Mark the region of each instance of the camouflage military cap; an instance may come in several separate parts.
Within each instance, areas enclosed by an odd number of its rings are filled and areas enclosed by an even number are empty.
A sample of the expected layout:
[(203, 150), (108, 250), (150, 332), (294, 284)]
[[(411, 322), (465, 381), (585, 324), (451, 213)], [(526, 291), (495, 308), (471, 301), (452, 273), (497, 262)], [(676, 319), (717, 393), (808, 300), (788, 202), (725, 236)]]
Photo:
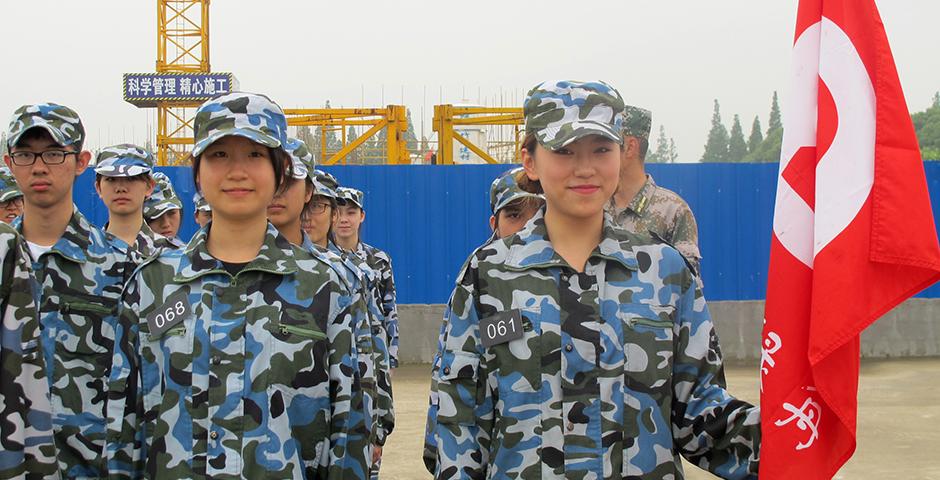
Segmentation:
[(192, 155), (195, 157), (201, 155), (207, 147), (224, 136), (241, 136), (260, 144), (272, 148), (283, 147), (287, 139), (287, 127), (286, 118), (281, 108), (267, 96), (242, 92), (233, 92), (205, 102), (197, 110), (194, 122), (195, 145)]
[(304, 142), (298, 139), (291, 137), (287, 137), (285, 148), (291, 159), (291, 174), (294, 179), (301, 180), (310, 177), (312, 181), (312, 173), (314, 165), (314, 157)]
[(605, 82), (547, 81), (538, 85), (528, 92), (524, 105), (525, 127), (526, 133), (534, 133), (539, 143), (546, 149), (557, 150), (585, 136), (594, 134), (604, 136), (622, 145), (621, 131), (623, 118), (624, 103), (619, 93)]
[(363, 201), (364, 193), (359, 190), (347, 187), (338, 187), (337, 189), (338, 199), (341, 204), (352, 203), (364, 211), (364, 203)]
[(203, 195), (198, 192), (196, 192), (193, 197), (193, 201), (195, 208), (196, 212), (211, 212), (212, 210), (210, 205), (208, 204)]
[(147, 150), (134, 144), (120, 144), (102, 149), (97, 155), (95, 169), (96, 174), (111, 177), (131, 177), (152, 172), (155, 161), (152, 154)]
[(156, 172), (152, 174), (156, 183), (153, 193), (145, 200), (143, 214), (144, 217), (148, 222), (158, 218), (167, 212), (174, 209), (182, 210), (182, 203), (172, 186), (170, 179), (163, 172)]
[(623, 129), (623, 134), (629, 136), (633, 136), (638, 138), (649, 139), (651, 128), (651, 111), (646, 109), (630, 105), (625, 106)]
[(494, 215), (500, 210), (513, 201), (522, 198), (528, 197), (542, 199), (543, 196), (524, 191), (519, 187), (516, 178), (523, 170), (522, 166), (504, 172), (493, 181), (490, 188), (490, 200), (491, 210)]
[(335, 199), (339, 198), (337, 191), (339, 184), (335, 177), (328, 173), (318, 169), (314, 169), (312, 172), (312, 180), (314, 188), (314, 195), (320, 195)]
[(25, 132), (32, 128), (37, 127), (45, 129), (56, 143), (63, 147), (73, 145), (81, 146), (85, 136), (85, 130), (77, 113), (68, 107), (52, 103), (43, 103), (39, 104), (22, 106), (15, 111), (10, 122), (7, 137), (7, 148), (14, 146)]
[(5, 166), (0, 168), (0, 202), (6, 202), (21, 196), (22, 198), (23, 194), (9, 169)]

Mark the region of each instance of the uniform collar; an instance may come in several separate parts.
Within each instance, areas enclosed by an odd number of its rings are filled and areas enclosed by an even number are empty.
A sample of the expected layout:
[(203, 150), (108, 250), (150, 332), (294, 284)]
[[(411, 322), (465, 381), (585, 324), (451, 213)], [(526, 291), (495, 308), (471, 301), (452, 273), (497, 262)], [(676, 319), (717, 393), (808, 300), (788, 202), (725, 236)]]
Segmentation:
[[(67, 226), (61, 237), (57, 241), (50, 249), (50, 253), (55, 253), (68, 260), (78, 263), (83, 263), (87, 261), (87, 254), (92, 244), (91, 235), (94, 228), (73, 204), (73, 213)], [(14, 220), (13, 227), (22, 235), (22, 222), (23, 216), (21, 215)]]
[[(295, 273), (298, 269), (290, 242), (269, 222), (261, 248), (256, 258), (250, 262), (242, 271), (260, 271), (275, 274), (285, 275)], [(189, 260), (174, 277), (174, 281), (180, 283), (188, 282), (205, 275), (216, 273), (227, 273), (221, 261), (212, 256), (208, 251), (206, 247), (209, 229), (208, 225), (204, 228), (200, 229), (186, 246), (183, 255)]]
[(647, 174), (644, 184), (627, 207), (630, 210), (634, 212), (638, 215), (642, 215), (648, 206), (649, 205), (649, 201), (655, 191), (656, 185), (651, 175)]
[[(508, 247), (505, 263), (508, 268), (520, 270), (558, 266), (568, 266), (567, 262), (555, 251), (548, 237), (544, 216), (546, 206), (539, 209), (522, 230), (515, 235), (503, 240)], [(590, 258), (598, 257), (617, 262), (632, 270), (637, 269), (637, 262), (629, 243), (625, 243), (626, 239), (623, 231), (615, 227), (609, 215), (605, 214), (602, 230), (602, 240), (591, 254)]]

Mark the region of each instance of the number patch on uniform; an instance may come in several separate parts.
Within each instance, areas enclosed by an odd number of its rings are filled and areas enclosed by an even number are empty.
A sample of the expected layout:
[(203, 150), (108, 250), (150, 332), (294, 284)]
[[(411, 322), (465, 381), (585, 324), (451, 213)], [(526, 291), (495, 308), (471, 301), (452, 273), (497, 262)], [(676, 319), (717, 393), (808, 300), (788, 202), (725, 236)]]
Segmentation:
[(480, 332), (483, 346), (486, 348), (499, 344), (508, 342), (523, 337), (523, 329), (521, 311), (516, 309), (507, 312), (503, 312), (480, 320)]
[(153, 338), (158, 338), (170, 328), (184, 320), (189, 314), (191, 310), (188, 301), (188, 297), (185, 288), (169, 296), (164, 304), (146, 317), (146, 320), (150, 328), (150, 336)]

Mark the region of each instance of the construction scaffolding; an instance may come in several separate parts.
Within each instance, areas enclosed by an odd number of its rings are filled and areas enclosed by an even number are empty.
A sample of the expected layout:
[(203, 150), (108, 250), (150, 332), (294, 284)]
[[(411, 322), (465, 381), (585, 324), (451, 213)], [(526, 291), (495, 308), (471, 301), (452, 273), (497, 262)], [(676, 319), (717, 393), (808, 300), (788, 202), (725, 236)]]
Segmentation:
[[(432, 123), (432, 130), (438, 134), (438, 144), (437, 163), (444, 165), (455, 165), (454, 152), (454, 144), (455, 140), (464, 146), (487, 163), (506, 163), (498, 161), (490, 152), (484, 150), (512, 148), (512, 163), (517, 163), (520, 158), (521, 140), (519, 127), (525, 124), (522, 108), (506, 107), (465, 107), (445, 104), (434, 106), (434, 115)], [(494, 143), (487, 142), (487, 146), (481, 147), (475, 144), (454, 128), (461, 126), (513, 126), (512, 140), (508, 142)]]
[[(390, 105), (383, 109), (335, 109), (331, 108), (313, 109), (285, 109), (288, 125), (302, 127), (316, 127), (320, 129), (321, 139), (325, 139), (328, 132), (340, 132), (341, 139), (340, 148), (334, 152), (325, 141), (320, 141), (318, 145), (311, 145), (308, 139), (301, 138), (312, 148), (319, 147), (317, 151), (320, 163), (325, 165), (348, 164), (347, 159), (355, 150), (384, 129), (386, 129), (384, 164), (411, 164), (411, 157), (405, 137), (408, 127), (406, 107), (399, 105)], [(349, 127), (368, 127), (362, 135), (350, 141), (347, 135)]]
[[(209, 8), (210, 0), (157, 0), (157, 50), (156, 71), (160, 73), (207, 73), (211, 72), (209, 57)], [(187, 163), (191, 147), (194, 143), (192, 124), (194, 109), (200, 105), (202, 101), (160, 101), (156, 103), (157, 113), (157, 160), (159, 165), (178, 165)]]

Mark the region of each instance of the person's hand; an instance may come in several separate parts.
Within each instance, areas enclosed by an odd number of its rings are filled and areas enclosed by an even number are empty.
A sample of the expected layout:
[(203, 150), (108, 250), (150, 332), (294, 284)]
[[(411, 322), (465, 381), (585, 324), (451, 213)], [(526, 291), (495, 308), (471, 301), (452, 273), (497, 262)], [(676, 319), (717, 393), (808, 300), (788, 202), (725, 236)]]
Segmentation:
[(372, 463), (373, 465), (377, 463), (381, 459), (382, 453), (382, 446), (377, 445), (373, 445), (372, 459)]

